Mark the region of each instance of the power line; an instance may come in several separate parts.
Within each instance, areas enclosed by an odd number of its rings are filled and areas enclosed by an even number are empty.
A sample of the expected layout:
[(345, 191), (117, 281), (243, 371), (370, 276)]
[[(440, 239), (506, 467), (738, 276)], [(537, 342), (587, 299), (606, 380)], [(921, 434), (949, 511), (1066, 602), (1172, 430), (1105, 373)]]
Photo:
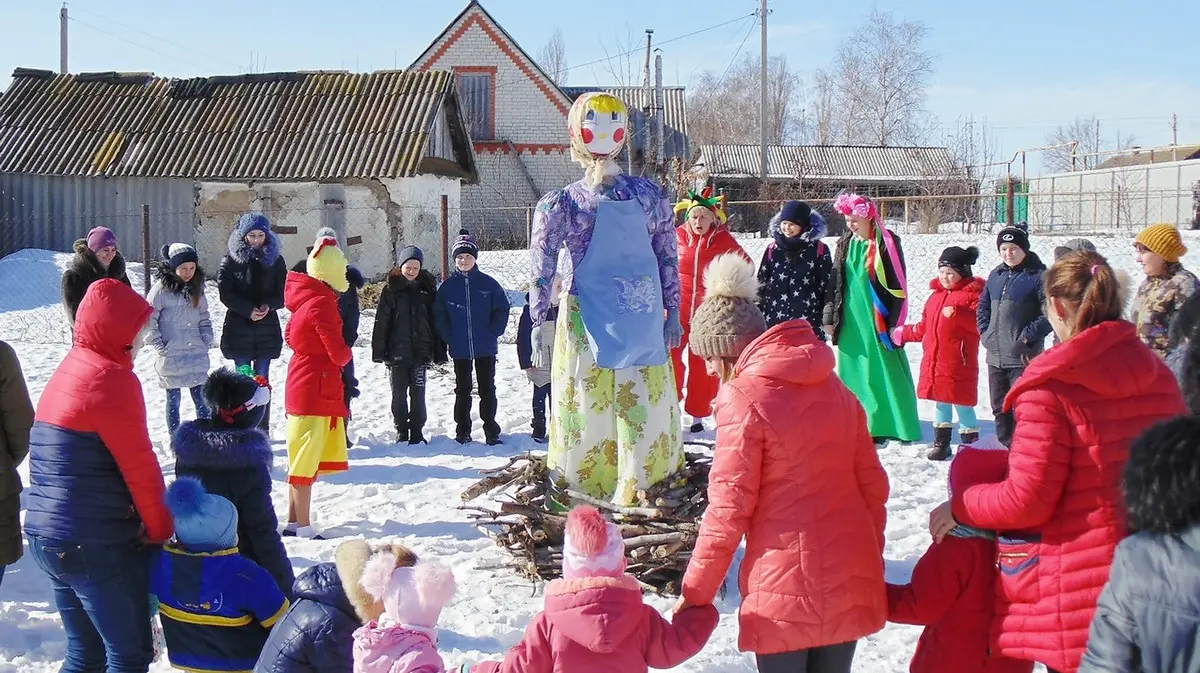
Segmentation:
[(204, 69), (204, 65), (191, 60), (171, 55), (160, 50), (129, 39), (123, 36), (106, 30), (83, 21), (74, 17), (68, 17), (73, 22), (114, 38), (121, 41), (164, 57)]
[(234, 62), (199, 50), (166, 38), (161, 37), (125, 23), (116, 20), (78, 7), (71, 7), (72, 12), (78, 11), (128, 30), (135, 32), (155, 40), (198, 55), (233, 66), (239, 69), (243, 68), (244, 64)]

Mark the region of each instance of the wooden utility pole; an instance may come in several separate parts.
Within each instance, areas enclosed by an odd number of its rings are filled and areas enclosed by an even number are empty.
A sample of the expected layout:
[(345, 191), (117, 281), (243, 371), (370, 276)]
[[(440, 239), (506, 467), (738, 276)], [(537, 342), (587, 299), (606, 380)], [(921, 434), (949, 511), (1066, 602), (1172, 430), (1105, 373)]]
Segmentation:
[(760, 177), (761, 183), (765, 188), (767, 177), (767, 146), (768, 142), (767, 119), (768, 95), (767, 87), (768, 81), (767, 15), (768, 11), (767, 0), (761, 0), (760, 16), (761, 28), (761, 81), (760, 86), (761, 90), (760, 103)]
[[(641, 132), (643, 152), (641, 169), (640, 174), (645, 177), (652, 160), (651, 153), (653, 123), (652, 122), (653, 94), (651, 76), (651, 62), (653, 29), (646, 29), (646, 46), (644, 66), (643, 97), (643, 119), (644, 127)], [(634, 149), (634, 142), (628, 142), (625, 150), (632, 156)]]
[(663, 177), (665, 161), (664, 120), (664, 95), (662, 69), (662, 56), (660, 52), (655, 57), (654, 121), (653, 126), (653, 174), (659, 178)]

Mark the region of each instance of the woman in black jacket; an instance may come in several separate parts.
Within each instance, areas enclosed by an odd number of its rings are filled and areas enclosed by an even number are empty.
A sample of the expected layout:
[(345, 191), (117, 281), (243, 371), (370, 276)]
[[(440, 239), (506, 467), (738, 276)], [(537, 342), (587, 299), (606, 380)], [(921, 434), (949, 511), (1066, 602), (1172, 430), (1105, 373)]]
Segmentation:
[(95, 227), (89, 231), (87, 237), (75, 241), (73, 248), (75, 255), (71, 263), (62, 276), (62, 299), (68, 318), (69, 323), (73, 328), (78, 307), (90, 285), (101, 278), (113, 278), (131, 287), (127, 276), (125, 260), (118, 250), (118, 241), (115, 233), (105, 227)]
[(381, 294), (372, 333), (372, 361), (387, 364), (392, 391), (392, 412), (399, 442), (407, 441), (412, 445), (424, 443), (423, 428), (427, 418), (425, 395), (427, 367), (431, 362), (440, 364), (446, 361), (445, 344), (438, 338), (434, 325), (433, 308), (436, 296), (436, 281), (433, 275), (422, 268), (423, 252), (415, 246), (407, 246), (399, 254), (400, 265), (389, 273), (387, 283)]
[[(281, 356), (283, 337), (278, 312), (283, 306), (287, 267), (281, 253), (281, 242), (271, 230), (269, 220), (262, 213), (247, 213), (240, 218), (228, 241), (228, 252), (221, 263), (218, 275), (219, 297), (227, 309), (221, 336), (221, 348), (223, 355), (237, 366), (251, 365), (255, 374), (269, 379), (270, 362)], [(260, 427), (269, 433), (270, 415), (269, 409)]]

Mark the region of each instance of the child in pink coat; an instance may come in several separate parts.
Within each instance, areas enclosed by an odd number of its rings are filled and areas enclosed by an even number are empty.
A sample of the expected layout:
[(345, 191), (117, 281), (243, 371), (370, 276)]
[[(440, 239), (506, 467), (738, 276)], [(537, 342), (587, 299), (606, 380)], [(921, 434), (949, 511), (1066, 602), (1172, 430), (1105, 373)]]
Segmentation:
[(643, 603), (639, 583), (625, 572), (624, 542), (618, 528), (605, 520), (594, 507), (576, 507), (568, 516), (563, 556), (563, 579), (548, 584), (545, 610), (530, 623), (521, 642), (511, 649), (502, 662), (486, 662), (462, 669), (471, 673), (641, 673), (652, 669), (668, 669), (687, 661), (701, 650), (717, 626), (718, 612), (712, 605), (692, 607), (679, 613), (670, 623), (654, 608)]
[(420, 561), (413, 567), (396, 567), (396, 558), (391, 552), (373, 555), (364, 568), (360, 584), (373, 597), (383, 603), (384, 610), (378, 621), (372, 621), (354, 632), (353, 673), (445, 673), (446, 669), (437, 649), (437, 620), (443, 608), (453, 596), (455, 589), (454, 577), (448, 570), (436, 564)]

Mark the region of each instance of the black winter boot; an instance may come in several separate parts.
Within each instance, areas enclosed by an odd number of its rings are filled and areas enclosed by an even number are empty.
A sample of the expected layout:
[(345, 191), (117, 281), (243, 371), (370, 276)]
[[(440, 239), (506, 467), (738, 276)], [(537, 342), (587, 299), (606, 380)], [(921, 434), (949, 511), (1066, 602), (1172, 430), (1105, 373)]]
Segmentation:
[(979, 430), (964, 431), (960, 430), (959, 434), (960, 438), (960, 443), (963, 445), (972, 445), (979, 441)]
[(950, 444), (953, 431), (953, 428), (949, 426), (943, 427), (935, 427), (935, 437), (934, 448), (927, 455), (927, 459), (935, 461), (943, 461), (949, 458), (952, 454)]

